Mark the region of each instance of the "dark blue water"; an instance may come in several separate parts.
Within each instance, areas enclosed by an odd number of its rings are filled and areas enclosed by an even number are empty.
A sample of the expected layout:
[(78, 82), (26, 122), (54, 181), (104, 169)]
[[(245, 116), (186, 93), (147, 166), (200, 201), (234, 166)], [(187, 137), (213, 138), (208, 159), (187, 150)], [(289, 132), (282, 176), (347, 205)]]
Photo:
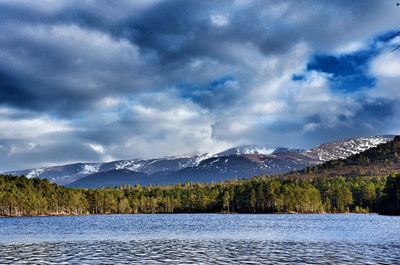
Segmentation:
[(111, 215), (56, 217), (0, 218), (0, 264), (16, 264), (20, 263), (37, 264), (151, 264), (275, 264), (300, 263), (317, 264), (321, 263), (360, 264), (374, 264), (379, 263), (400, 264), (400, 217), (391, 217), (375, 215), (337, 214), (315, 215), (234, 215), (212, 214), (183, 214), (179, 215)]

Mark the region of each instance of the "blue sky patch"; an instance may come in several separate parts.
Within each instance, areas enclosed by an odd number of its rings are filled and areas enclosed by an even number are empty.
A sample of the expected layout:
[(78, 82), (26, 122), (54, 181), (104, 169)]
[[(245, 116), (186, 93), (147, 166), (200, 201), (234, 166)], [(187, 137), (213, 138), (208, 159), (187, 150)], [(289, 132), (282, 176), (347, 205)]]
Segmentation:
[(331, 84), (331, 89), (346, 92), (355, 92), (366, 88), (370, 88), (374, 86), (376, 82), (374, 77), (368, 75), (367, 70), (369, 61), (377, 55), (376, 51), (369, 49), (358, 52), (337, 56), (327, 54), (314, 56), (307, 66), (308, 71), (312, 70), (331, 74), (330, 80)]

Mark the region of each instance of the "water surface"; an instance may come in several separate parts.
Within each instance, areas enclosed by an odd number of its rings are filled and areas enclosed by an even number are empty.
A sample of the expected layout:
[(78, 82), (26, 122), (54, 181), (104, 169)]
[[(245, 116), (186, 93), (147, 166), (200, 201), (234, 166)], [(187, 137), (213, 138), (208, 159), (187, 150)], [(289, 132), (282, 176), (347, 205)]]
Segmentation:
[(387, 263), (392, 264), (400, 263), (400, 217), (393, 217), (374, 215), (339, 214), (311, 215), (234, 215), (212, 214), (179, 214), (177, 215), (102, 215), (59, 217), (0, 218), (0, 263), (11, 264), (26, 263), (69, 264), (95, 263), (158, 264), (162, 263), (175, 264), (268, 264), (303, 263), (316, 264), (320, 263), (363, 264)]

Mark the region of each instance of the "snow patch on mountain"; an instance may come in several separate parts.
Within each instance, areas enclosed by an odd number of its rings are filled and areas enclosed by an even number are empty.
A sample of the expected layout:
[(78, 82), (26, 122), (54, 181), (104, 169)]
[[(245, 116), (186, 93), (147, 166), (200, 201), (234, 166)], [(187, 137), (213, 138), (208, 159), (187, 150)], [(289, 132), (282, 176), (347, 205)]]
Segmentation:
[(125, 161), (120, 161), (115, 164), (115, 169), (117, 170), (124, 169), (134, 171), (138, 171), (143, 165), (142, 161), (140, 160), (123, 160)]
[(194, 160), (191, 166), (198, 166), (201, 162), (214, 156), (214, 154), (210, 153), (203, 153), (205, 154), (200, 154), (195, 156), (194, 159)]
[(369, 149), (377, 146), (380, 144), (385, 143), (393, 139), (395, 136), (373, 136), (369, 137), (365, 137), (352, 139), (340, 140), (335, 141), (320, 145), (319, 147), (308, 150), (303, 153), (312, 158), (317, 159), (323, 162), (336, 159), (344, 159), (352, 155), (360, 153)]
[(243, 145), (245, 146), (241, 146), (228, 149), (222, 152), (216, 154), (216, 156), (224, 156), (233, 155), (252, 154), (270, 154), (274, 152), (274, 149), (269, 148), (265, 146), (253, 145)]
[(83, 164), (82, 169), (83, 170), (79, 173), (82, 174), (86, 175), (95, 173), (99, 172), (99, 169), (101, 164)]
[(34, 168), (36, 169), (32, 169), (26, 176), (28, 179), (32, 178), (36, 178), (40, 176), (41, 174), (45, 172), (46, 168)]

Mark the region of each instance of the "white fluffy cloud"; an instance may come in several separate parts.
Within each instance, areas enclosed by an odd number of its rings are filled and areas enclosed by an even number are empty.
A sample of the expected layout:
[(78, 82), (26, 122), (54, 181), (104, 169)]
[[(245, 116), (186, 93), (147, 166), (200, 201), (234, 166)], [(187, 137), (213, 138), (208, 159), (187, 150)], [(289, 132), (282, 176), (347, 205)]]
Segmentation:
[(176, 155), (185, 153), (218, 151), (229, 146), (223, 141), (216, 141), (212, 135), (212, 126), (214, 119), (207, 110), (203, 109), (189, 100), (181, 98), (176, 90), (170, 89), (165, 91), (151, 92), (145, 92), (137, 95), (134, 100), (121, 103), (125, 106), (123, 112), (119, 114), (119, 118), (115, 123), (119, 132), (123, 131), (125, 136), (122, 142), (110, 145), (110, 153), (116, 156), (122, 152), (128, 157), (152, 157), (170, 155)]
[(229, 23), (229, 19), (226, 15), (218, 14), (214, 14), (216, 15), (211, 15), (210, 18), (212, 24), (218, 27), (222, 27), (228, 25)]
[(376, 89), (372, 90), (369, 94), (372, 98), (384, 98), (390, 100), (398, 100), (400, 97), (400, 54), (397, 52), (391, 52), (390, 50), (386, 50), (378, 56), (371, 62), (370, 67), (370, 74), (377, 78)]
[(371, 65), (371, 74), (380, 78), (400, 78), (400, 58), (399, 53), (387, 51), (389, 52), (385, 52), (374, 59)]
[(56, 119), (52, 119), (48, 116), (44, 115), (39, 116), (29, 117), (20, 116), (21, 112), (17, 110), (4, 107), (0, 107), (0, 129), (2, 138), (11, 139), (18, 139), (26, 141), (30, 141), (42, 138), (50, 134), (67, 132), (72, 129), (68, 122), (62, 121)]

